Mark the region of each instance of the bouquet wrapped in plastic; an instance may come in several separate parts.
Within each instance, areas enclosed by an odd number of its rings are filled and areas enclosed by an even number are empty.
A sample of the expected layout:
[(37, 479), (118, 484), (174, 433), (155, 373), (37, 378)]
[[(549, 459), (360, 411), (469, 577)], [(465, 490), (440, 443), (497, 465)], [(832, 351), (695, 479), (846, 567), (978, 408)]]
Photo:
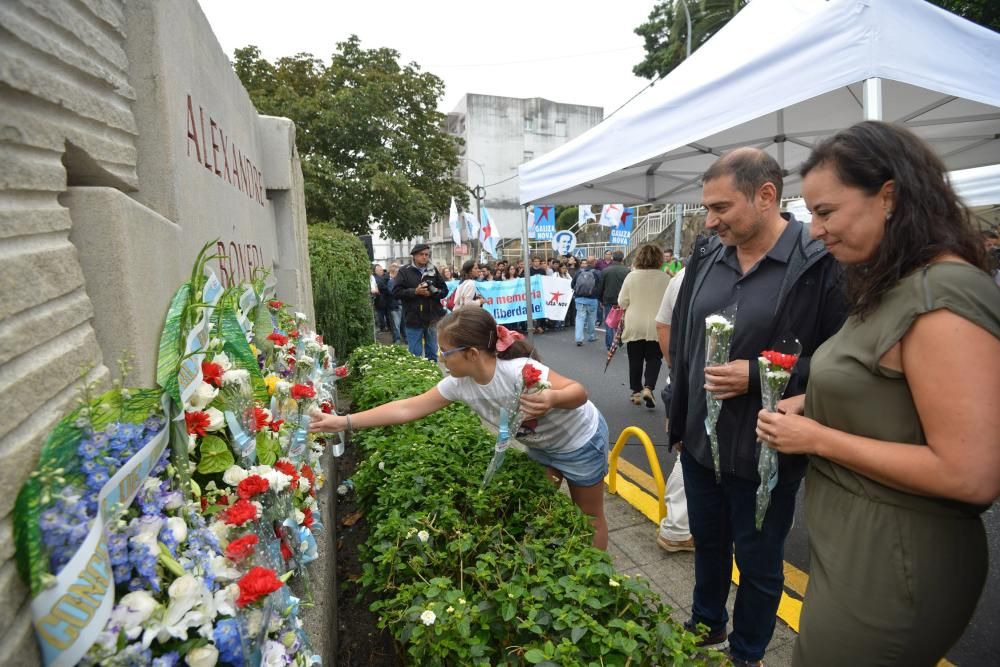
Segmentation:
[[(726, 364), (729, 360), (730, 351), (735, 329), (736, 305), (710, 315), (705, 319), (705, 342), (706, 366), (714, 366)], [(709, 439), (714, 470), (717, 483), (721, 481), (721, 469), (718, 437), (716, 431), (716, 427), (721, 411), (722, 401), (714, 397), (713, 393), (706, 390), (706, 413), (705, 426), (707, 435)]]
[[(761, 352), (758, 360), (761, 382), (762, 403), (764, 408), (771, 412), (777, 412), (777, 406), (790, 380), (792, 371), (801, 353), (801, 345), (797, 339), (785, 339), (771, 349)], [(756, 493), (755, 510), (755, 523), (757, 530), (761, 529), (763, 520), (769, 505), (771, 491), (776, 487), (778, 476), (778, 466), (777, 453), (766, 442), (760, 441), (760, 450), (758, 462), (759, 486)]]
[(549, 383), (541, 380), (541, 371), (530, 363), (526, 363), (522, 369), (521, 378), (518, 389), (508, 406), (501, 408), (500, 413), (498, 434), (494, 454), (489, 464), (482, 483), (483, 489), (487, 486), (502, 465), (507, 450), (510, 444), (521, 431), (522, 427), (530, 427), (535, 420), (525, 420), (520, 405), (521, 396), (527, 393), (537, 393), (549, 387)]

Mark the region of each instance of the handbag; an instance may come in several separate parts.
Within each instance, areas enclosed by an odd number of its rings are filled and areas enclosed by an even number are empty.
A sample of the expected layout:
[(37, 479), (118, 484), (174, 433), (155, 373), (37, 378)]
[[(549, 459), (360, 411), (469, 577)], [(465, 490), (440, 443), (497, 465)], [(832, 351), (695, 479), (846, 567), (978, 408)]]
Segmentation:
[(619, 305), (615, 305), (609, 310), (604, 322), (610, 329), (617, 329), (620, 324), (625, 311)]

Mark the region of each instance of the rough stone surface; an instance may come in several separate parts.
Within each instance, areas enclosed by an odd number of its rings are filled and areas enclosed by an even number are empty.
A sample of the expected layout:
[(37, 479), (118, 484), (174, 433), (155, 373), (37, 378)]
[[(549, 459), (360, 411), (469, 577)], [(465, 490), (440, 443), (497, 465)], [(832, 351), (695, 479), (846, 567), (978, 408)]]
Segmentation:
[(36, 235), (0, 241), (0, 285), (24, 285), (26, 289), (0, 289), (0, 320), (32, 307), (76, 290), (83, 285), (83, 275), (77, 260), (75, 249), (64, 234), (56, 235)]
[(0, 663), (6, 667), (36, 667), (42, 663), (31, 623), (31, 613), (27, 603), (18, 609), (12, 624), (4, 629), (5, 633), (0, 638)]
[(174, 292), (186, 278), (176, 254), (181, 228), (118, 191), (110, 188), (70, 188), (61, 200), (70, 210), (73, 222), (70, 239), (77, 249), (86, 280), (86, 290), (94, 310), (94, 328), (106, 363), (112, 368), (128, 352), (133, 357), (132, 372), (126, 380), (129, 386), (154, 386), (159, 337), (167, 307)]
[(0, 350), (0, 365), (27, 352), (40, 342), (59, 335), (89, 320), (93, 315), (93, 309), (83, 287), (0, 321), (0, 340), (8, 341)]
[(19, 575), (14, 560), (8, 560), (0, 566), (0, 590), (5, 591), (6, 603), (0, 606), (0, 628), (7, 628), (12, 624), (16, 612), (24, 603), (28, 602), (28, 588)]

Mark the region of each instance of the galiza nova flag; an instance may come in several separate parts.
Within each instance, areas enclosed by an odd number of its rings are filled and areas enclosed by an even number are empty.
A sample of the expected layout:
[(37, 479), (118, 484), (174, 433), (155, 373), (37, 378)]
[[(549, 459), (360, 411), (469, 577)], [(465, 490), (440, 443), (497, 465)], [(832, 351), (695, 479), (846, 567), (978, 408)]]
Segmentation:
[(451, 230), (453, 242), (457, 245), (461, 245), (461, 237), (459, 217), (455, 200), (452, 196), (448, 221)]

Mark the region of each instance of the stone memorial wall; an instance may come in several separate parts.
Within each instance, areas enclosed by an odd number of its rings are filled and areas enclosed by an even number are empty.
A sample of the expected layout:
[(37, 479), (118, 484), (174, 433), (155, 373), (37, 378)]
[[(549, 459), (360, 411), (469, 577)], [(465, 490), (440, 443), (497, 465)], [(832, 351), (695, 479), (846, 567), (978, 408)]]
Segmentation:
[(39, 664), (26, 588), (15, 571), (11, 512), (16, 495), (54, 424), (74, 407), (82, 377), (106, 385), (116, 373), (116, 361), (126, 350), (135, 356), (128, 385), (153, 386), (159, 332), (169, 299), (188, 273), (201, 246), (213, 240), (223, 257), (212, 264), (221, 281), (241, 281), (263, 268), (275, 277), (278, 295), (313, 317), (301, 172), (290, 120), (258, 115), (195, 0), (6, 0), (0, 4), (0, 341), (0, 461), (0, 665)]

